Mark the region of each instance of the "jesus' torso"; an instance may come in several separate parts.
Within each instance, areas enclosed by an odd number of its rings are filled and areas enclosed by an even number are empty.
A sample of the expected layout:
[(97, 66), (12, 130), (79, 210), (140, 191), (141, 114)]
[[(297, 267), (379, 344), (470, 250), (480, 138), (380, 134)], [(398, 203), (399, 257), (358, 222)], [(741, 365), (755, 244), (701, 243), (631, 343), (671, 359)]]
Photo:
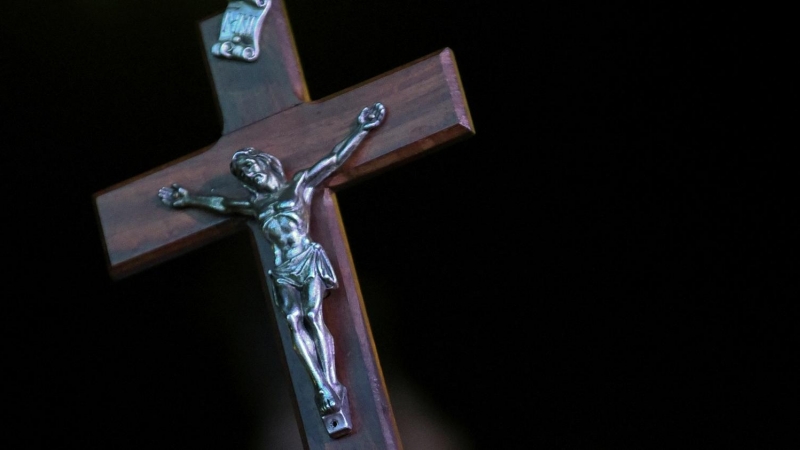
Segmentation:
[(312, 243), (308, 235), (310, 216), (310, 204), (313, 189), (303, 183), (305, 177), (300, 176), (295, 178), (271, 195), (256, 202), (258, 214), (257, 216), (263, 233), (276, 249), (276, 264), (280, 264), (300, 253)]

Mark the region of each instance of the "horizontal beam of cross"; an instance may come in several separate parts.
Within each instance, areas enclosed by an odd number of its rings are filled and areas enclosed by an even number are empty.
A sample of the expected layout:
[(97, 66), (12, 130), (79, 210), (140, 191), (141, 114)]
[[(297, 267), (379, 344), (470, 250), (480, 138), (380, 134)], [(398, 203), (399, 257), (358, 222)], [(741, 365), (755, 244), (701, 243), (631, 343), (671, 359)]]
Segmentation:
[[(321, 142), (319, 136), (344, 135), (352, 124), (353, 118), (363, 106), (379, 101), (387, 106), (388, 114), (384, 124), (325, 185), (334, 191), (389, 168), (412, 160), (423, 153), (451, 144), (474, 133), (453, 53), (447, 48), (344, 91), (309, 103), (304, 103), (254, 123), (223, 137), (213, 145), (95, 194), (95, 207), (106, 249), (108, 267), (112, 278), (120, 279), (232, 233), (243, 226), (243, 220), (223, 217), (200, 211), (188, 211), (184, 214), (177, 214), (161, 203), (156, 194), (160, 188), (178, 180), (189, 190), (231, 196), (244, 195), (238, 181), (228, 172), (228, 163), (232, 152), (244, 147), (254, 147), (280, 158), (288, 175), (311, 164), (331, 149), (332, 142)], [(380, 92), (380, 98), (375, 98), (375, 92)]]

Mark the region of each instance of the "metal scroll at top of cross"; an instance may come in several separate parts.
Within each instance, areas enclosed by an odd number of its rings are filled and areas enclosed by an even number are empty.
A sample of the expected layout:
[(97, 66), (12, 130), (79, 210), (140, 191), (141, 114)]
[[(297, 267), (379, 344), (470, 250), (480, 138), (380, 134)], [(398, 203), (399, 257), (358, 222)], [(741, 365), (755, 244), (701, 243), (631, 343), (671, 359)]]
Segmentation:
[(337, 439), (330, 435), (313, 399), (316, 394), (308, 373), (293, 349), (293, 339), (278, 310), (273, 309), (293, 390), (304, 443), (307, 448), (373, 448), (388, 449), (401, 447), (395, 423), (336, 202), (336, 191), (475, 134), (452, 50), (444, 49), (319, 101), (310, 101), (295, 50), (282, 0), (272, 0), (259, 40), (259, 58), (247, 64), (213, 56), (212, 47), (219, 39), (221, 15), (202, 21), (200, 27), (224, 131), (219, 140), (180, 159), (96, 193), (94, 200), (110, 274), (118, 280), (248, 227), (252, 230), (265, 290), (274, 256), (257, 223), (246, 218), (229, 217), (196, 209), (178, 210), (166, 206), (154, 193), (178, 181), (188, 190), (241, 199), (248, 194), (229, 170), (233, 153), (251, 147), (279, 158), (288, 179), (318, 161), (347, 135), (359, 110), (378, 101), (386, 105), (387, 115), (381, 124), (337, 170), (316, 188), (310, 214), (310, 236), (325, 249), (339, 284), (323, 302), (325, 321), (336, 344), (335, 363), (341, 383), (347, 387), (352, 424), (350, 433)]
[(260, 36), (264, 21), (271, 5), (271, 0), (233, 0), (229, 2), (220, 22), (219, 40), (211, 47), (212, 54), (217, 57), (252, 62), (258, 58), (260, 51)]

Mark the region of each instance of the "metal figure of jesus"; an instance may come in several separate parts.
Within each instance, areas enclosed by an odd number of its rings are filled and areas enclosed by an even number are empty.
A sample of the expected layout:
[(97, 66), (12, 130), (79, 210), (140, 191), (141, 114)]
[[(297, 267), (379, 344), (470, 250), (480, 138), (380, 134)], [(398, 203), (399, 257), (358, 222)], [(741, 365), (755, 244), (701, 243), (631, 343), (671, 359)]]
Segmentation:
[(286, 320), (293, 339), (293, 346), (307, 370), (315, 387), (317, 408), (323, 417), (340, 411), (346, 403), (346, 388), (339, 382), (336, 374), (334, 341), (323, 319), (322, 302), (327, 290), (338, 287), (336, 276), (324, 249), (309, 236), (310, 208), (315, 187), (338, 169), (353, 153), (369, 132), (377, 127), (385, 120), (386, 110), (383, 104), (377, 103), (362, 109), (356, 120), (356, 125), (344, 139), (333, 147), (332, 151), (306, 169), (297, 171), (290, 180), (286, 179), (281, 162), (274, 156), (249, 147), (234, 152), (230, 164), (230, 170), (250, 193), (249, 199), (235, 199), (219, 196), (200, 195), (189, 191), (177, 184), (161, 188), (158, 194), (163, 203), (174, 208), (196, 207), (220, 213), (244, 215), (257, 219), (261, 230), (274, 251), (274, 267), (269, 273), (270, 294)]

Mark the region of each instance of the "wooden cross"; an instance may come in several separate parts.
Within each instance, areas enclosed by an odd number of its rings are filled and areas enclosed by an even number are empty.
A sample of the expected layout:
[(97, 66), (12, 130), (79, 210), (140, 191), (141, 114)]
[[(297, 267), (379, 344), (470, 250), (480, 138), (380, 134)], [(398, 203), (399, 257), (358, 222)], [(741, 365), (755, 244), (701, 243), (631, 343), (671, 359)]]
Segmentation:
[(353, 432), (338, 439), (329, 436), (313, 401), (314, 394), (309, 377), (293, 349), (291, 335), (281, 319), (278, 325), (305, 448), (377, 448), (381, 449), (402, 448), (336, 202), (335, 191), (475, 134), (453, 53), (447, 48), (326, 98), (310, 101), (282, 0), (273, 0), (261, 33), (259, 58), (253, 62), (235, 61), (213, 57), (211, 47), (218, 39), (221, 14), (199, 23), (207, 61), (223, 123), (223, 134), (217, 142), (172, 162), (94, 194), (94, 200), (111, 278), (121, 279), (250, 226), (255, 250), (262, 269), (262, 287), (267, 296), (266, 273), (273, 255), (255, 222), (193, 209), (175, 210), (163, 205), (156, 194), (160, 187), (179, 181), (191, 191), (236, 197), (245, 195), (239, 181), (229, 173), (230, 156), (237, 150), (249, 146), (279, 157), (288, 175), (315, 162), (348, 132), (354, 118), (363, 107), (378, 102), (386, 104), (387, 116), (381, 127), (369, 135), (352, 157), (317, 190), (312, 212), (311, 234), (327, 251), (340, 282), (323, 303), (325, 320), (335, 340), (337, 373), (348, 390)]

